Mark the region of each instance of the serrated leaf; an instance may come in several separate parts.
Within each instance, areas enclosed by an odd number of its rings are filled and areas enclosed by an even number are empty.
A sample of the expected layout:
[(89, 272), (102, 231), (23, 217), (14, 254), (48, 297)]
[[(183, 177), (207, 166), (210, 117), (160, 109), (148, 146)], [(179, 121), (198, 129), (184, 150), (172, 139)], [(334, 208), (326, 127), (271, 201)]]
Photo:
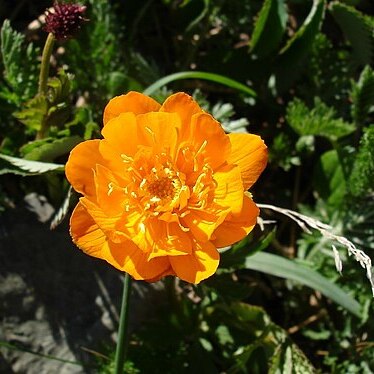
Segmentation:
[(44, 161), (48, 162), (53, 160), (58, 157), (66, 154), (70, 152), (73, 148), (75, 146), (82, 141), (82, 138), (76, 135), (59, 139), (54, 139), (49, 142), (45, 142), (35, 141), (38, 143), (35, 147), (31, 147), (29, 143), (28, 147), (29, 152), (25, 153), (25, 148), (22, 149), (25, 159), (39, 161)]
[(288, 16), (286, 6), (284, 0), (265, 0), (265, 1), (261, 9), (255, 24), (251, 42), (251, 52), (259, 58), (265, 57), (275, 51), (282, 39), (285, 31)]
[(372, 27), (366, 19), (363, 14), (351, 6), (337, 1), (335, 1), (329, 4), (329, 8), (334, 18), (341, 28), (345, 36), (352, 46), (352, 58), (355, 65), (368, 65), (372, 64), (373, 60), (374, 36)]
[(16, 174), (25, 176), (28, 175), (37, 175), (45, 173), (52, 171), (64, 171), (64, 165), (60, 164), (32, 161), (0, 154), (0, 159), (4, 160), (8, 163), (1, 165), (0, 171), (0, 175), (8, 173)]
[(11, 89), (13, 95), (6, 95), (11, 101), (18, 105), (22, 102), (28, 100), (36, 94), (38, 64), (35, 63), (38, 53), (38, 48), (37, 50), (31, 42), (26, 48), (25, 45), (25, 36), (12, 29), (9, 20), (5, 20), (0, 31), (1, 47), (1, 56), (4, 68), (4, 77)]
[(41, 127), (41, 125), (48, 111), (48, 103), (46, 97), (41, 95), (37, 95), (32, 99), (25, 104), (25, 109), (18, 112), (14, 113), (14, 115), (18, 120), (31, 129), (38, 131)]
[(352, 117), (355, 123), (360, 125), (364, 124), (367, 119), (370, 110), (374, 105), (374, 74), (373, 70), (370, 66), (366, 66), (363, 70), (357, 83), (354, 83), (352, 89), (351, 93), (352, 103), (351, 111)]
[(281, 92), (288, 88), (299, 75), (302, 67), (303, 60), (312, 48), (313, 42), (318, 34), (324, 17), (325, 9), (325, 0), (314, 0), (313, 5), (310, 12), (302, 25), (288, 41), (279, 53), (279, 57), (276, 63), (275, 83), (278, 92)]
[(346, 122), (341, 119), (335, 119), (336, 114), (334, 109), (324, 104), (319, 98), (315, 98), (313, 109), (309, 109), (302, 101), (297, 98), (290, 102), (287, 108), (286, 118), (288, 123), (293, 129), (297, 133), (302, 136), (311, 135), (323, 136), (334, 142), (339, 139), (350, 134), (355, 131), (355, 126)]
[(275, 276), (295, 281), (306, 286), (318, 291), (358, 317), (362, 316), (359, 303), (339, 287), (327, 279), (317, 272), (296, 262), (274, 254), (259, 252), (246, 259), (245, 266), (246, 268), (266, 273)]
[(48, 92), (48, 98), (49, 102), (53, 105), (64, 102), (68, 97), (70, 93), (71, 87), (71, 81), (72, 77), (66, 73), (63, 69), (59, 69), (57, 77), (53, 77), (49, 79), (47, 85), (49, 89)]
[(356, 157), (354, 163), (349, 181), (350, 191), (355, 196), (367, 196), (374, 191), (374, 124), (365, 129), (360, 142), (360, 146)]

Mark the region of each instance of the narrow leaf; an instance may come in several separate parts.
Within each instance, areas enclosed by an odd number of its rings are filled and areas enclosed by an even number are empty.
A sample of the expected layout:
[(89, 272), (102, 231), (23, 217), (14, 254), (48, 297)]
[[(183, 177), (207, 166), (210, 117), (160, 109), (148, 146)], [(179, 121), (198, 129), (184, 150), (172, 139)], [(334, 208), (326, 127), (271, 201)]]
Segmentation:
[(146, 88), (143, 92), (146, 95), (151, 95), (157, 91), (157, 90), (166, 85), (177, 80), (190, 79), (201, 79), (215, 82), (237, 90), (245, 93), (250, 96), (255, 97), (257, 96), (254, 90), (243, 84), (239, 82), (224, 76), (217, 74), (198, 71), (185, 71), (183, 72), (175, 73), (164, 77), (158, 80), (154, 83)]
[(276, 50), (282, 40), (285, 30), (288, 16), (286, 6), (284, 0), (265, 0), (255, 24), (251, 42), (251, 52), (259, 58), (263, 58)]
[(358, 317), (361, 316), (360, 306), (358, 302), (336, 285), (317, 272), (311, 269), (301, 265), (294, 261), (292, 261), (280, 256), (263, 252), (259, 252), (248, 258), (245, 263), (246, 268), (266, 273), (275, 276), (295, 281), (318, 291)]

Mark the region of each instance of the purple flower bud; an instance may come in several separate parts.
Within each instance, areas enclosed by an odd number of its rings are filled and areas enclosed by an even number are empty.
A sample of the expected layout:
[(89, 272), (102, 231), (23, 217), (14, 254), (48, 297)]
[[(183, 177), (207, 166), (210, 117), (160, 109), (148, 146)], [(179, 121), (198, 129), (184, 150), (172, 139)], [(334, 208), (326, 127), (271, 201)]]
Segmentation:
[(56, 39), (61, 40), (65, 40), (71, 37), (80, 28), (82, 23), (87, 20), (83, 16), (87, 7), (77, 4), (60, 4), (56, 2), (51, 10), (47, 10), (46, 13), (44, 30), (49, 33), (52, 33)]

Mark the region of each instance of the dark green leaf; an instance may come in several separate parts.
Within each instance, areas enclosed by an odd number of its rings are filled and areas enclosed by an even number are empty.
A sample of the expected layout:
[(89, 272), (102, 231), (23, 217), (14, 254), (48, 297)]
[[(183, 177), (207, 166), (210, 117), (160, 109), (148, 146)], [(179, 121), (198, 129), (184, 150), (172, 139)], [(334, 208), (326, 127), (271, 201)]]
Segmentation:
[(324, 17), (325, 4), (325, 0), (314, 0), (312, 8), (309, 14), (302, 25), (288, 41), (286, 45), (281, 50), (278, 58), (275, 78), (277, 91), (281, 92), (288, 88), (298, 76), (301, 70), (303, 60), (312, 48), (313, 42), (318, 34)]
[(259, 58), (263, 58), (276, 50), (282, 40), (285, 30), (288, 16), (286, 6), (284, 0), (265, 0), (257, 19), (255, 25), (251, 41), (251, 52)]
[(333, 16), (343, 31), (344, 34), (352, 46), (352, 59), (355, 65), (365, 66), (373, 63), (373, 47), (374, 49), (373, 29), (372, 25), (365, 19), (364, 15), (353, 7), (337, 1), (330, 3), (329, 8)]
[(317, 272), (311, 269), (301, 265), (294, 261), (292, 261), (280, 256), (268, 253), (260, 252), (248, 258), (245, 264), (246, 268), (266, 273), (275, 276), (295, 281), (318, 291), (358, 317), (361, 317), (360, 305), (349, 295), (336, 285)]
[(59, 139), (54, 139), (49, 142), (45, 142), (35, 141), (38, 143), (31, 149), (31, 144), (28, 144), (28, 148), (23, 148), (22, 150), (25, 158), (29, 160), (43, 161), (48, 162), (52, 161), (58, 157), (64, 155), (68, 154), (72, 149), (75, 146), (83, 140), (80, 137), (75, 135), (76, 136), (72, 136)]
[(374, 74), (373, 70), (370, 66), (366, 66), (363, 70), (357, 83), (354, 83), (351, 91), (352, 101), (351, 113), (355, 123), (360, 125), (364, 124), (367, 119), (370, 110), (374, 105)]
[(340, 163), (338, 155), (335, 150), (331, 150), (324, 153), (321, 157), (316, 168), (314, 178), (314, 185), (320, 197), (326, 201), (329, 205), (337, 207), (344, 203), (344, 199), (346, 194), (346, 184), (342, 167)]

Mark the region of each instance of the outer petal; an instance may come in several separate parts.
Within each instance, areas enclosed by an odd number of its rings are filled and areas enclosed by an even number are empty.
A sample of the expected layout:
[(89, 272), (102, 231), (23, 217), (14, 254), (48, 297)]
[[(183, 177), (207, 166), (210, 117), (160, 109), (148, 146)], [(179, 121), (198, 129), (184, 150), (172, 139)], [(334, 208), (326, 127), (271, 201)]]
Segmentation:
[(178, 136), (181, 126), (181, 122), (177, 114), (173, 113), (163, 113), (159, 112), (155, 113), (154, 112), (137, 116), (138, 130), (138, 142), (143, 145), (147, 145), (153, 148), (153, 150), (157, 153), (167, 150), (170, 155), (174, 156), (178, 140)]
[(80, 199), (80, 203), (87, 211), (91, 218), (95, 223), (105, 234), (111, 241), (118, 242), (124, 241), (129, 239), (123, 232), (116, 229), (116, 223), (120, 220), (121, 216), (120, 214), (110, 216), (106, 215), (102, 209), (94, 203), (88, 199), (84, 197)]
[(190, 237), (187, 233), (183, 232), (176, 222), (168, 223), (170, 222), (161, 221), (156, 218), (150, 218), (144, 223), (139, 224), (133, 229), (137, 231), (135, 235), (130, 235), (132, 241), (147, 254), (149, 259), (162, 256), (177, 256), (190, 254), (192, 250), (192, 246)]
[(125, 209), (124, 208), (125, 203), (127, 200), (123, 189), (121, 186), (126, 185), (123, 181), (119, 180), (111, 171), (102, 165), (98, 164), (96, 167), (95, 177), (96, 191), (97, 200), (98, 204), (107, 215), (113, 216), (117, 216), (121, 214)]
[(90, 140), (78, 144), (71, 152), (65, 168), (66, 177), (76, 191), (90, 198), (94, 199), (96, 195), (94, 177), (94, 172), (96, 165), (104, 162), (104, 161), (99, 151), (99, 146), (100, 140)]
[(214, 173), (213, 177), (217, 185), (214, 191), (214, 199), (215, 203), (223, 207), (230, 207), (231, 212), (235, 214), (241, 211), (242, 207), (243, 197), (244, 193), (242, 180), (241, 177), (241, 172), (240, 168), (234, 165), (226, 165)]
[(192, 115), (199, 113), (203, 113), (203, 111), (193, 98), (185, 93), (179, 92), (168, 97), (160, 108), (160, 112), (177, 113), (181, 120), (183, 131), (188, 130)]
[(201, 112), (192, 116), (190, 125), (180, 138), (181, 146), (185, 142), (194, 146), (196, 152), (203, 155), (205, 163), (206, 161), (214, 171), (217, 168), (225, 162), (230, 153), (231, 147), (230, 139), (225, 133), (220, 123), (213, 118), (210, 114)]
[(256, 224), (256, 221), (259, 214), (259, 210), (258, 208), (249, 196), (244, 196), (243, 205), (242, 211), (236, 215), (231, 215), (217, 228), (213, 234), (212, 239), (213, 244), (218, 248), (227, 246), (235, 243), (239, 241), (245, 237), (253, 228)]
[(89, 214), (82, 204), (78, 203), (71, 217), (70, 223), (71, 227), (70, 232), (74, 242), (79, 248), (89, 255), (105, 260), (113, 266), (118, 269), (126, 272), (136, 279), (155, 281), (168, 274), (173, 274), (168, 257), (161, 257), (148, 261), (147, 255), (140, 250), (134, 243), (129, 240), (121, 243), (114, 243), (110, 241)]
[(216, 211), (213, 209), (207, 210), (191, 209), (191, 212), (181, 219), (181, 221), (184, 227), (188, 227), (196, 240), (200, 242), (204, 242), (210, 240), (211, 236), (217, 227), (223, 222), (227, 215), (231, 211), (228, 209), (224, 210), (220, 207), (216, 207)]
[(168, 274), (172, 274), (170, 263), (168, 257), (160, 257), (149, 260), (146, 253), (139, 249), (131, 240), (118, 244), (112, 242), (108, 242), (106, 256), (105, 260), (118, 269), (126, 272), (137, 280), (142, 280), (155, 281)]
[(121, 154), (125, 154), (129, 156), (133, 156), (136, 152), (138, 143), (137, 139), (138, 129), (135, 114), (133, 113), (121, 113), (116, 117), (107, 122), (105, 126), (102, 130), (102, 134), (106, 141), (112, 149), (117, 151), (119, 155)]
[(244, 189), (246, 190), (254, 184), (266, 166), (267, 162), (267, 148), (263, 141), (259, 136), (251, 134), (245, 134), (233, 133), (229, 135), (232, 147), (231, 150), (231, 154), (228, 159), (228, 163), (238, 164), (239, 168), (240, 166)]
[(192, 283), (198, 284), (198, 283), (214, 274), (218, 266), (220, 257), (218, 252), (214, 245), (210, 242), (200, 243), (196, 242), (193, 254), (185, 256), (177, 256), (169, 258), (172, 267), (176, 275), (183, 280)]
[(116, 117), (122, 113), (131, 112), (136, 115), (159, 110), (160, 104), (151, 98), (147, 96), (140, 93), (133, 91), (131, 91), (125, 95), (117, 96), (110, 100), (104, 110), (103, 120), (104, 126), (111, 119)]

